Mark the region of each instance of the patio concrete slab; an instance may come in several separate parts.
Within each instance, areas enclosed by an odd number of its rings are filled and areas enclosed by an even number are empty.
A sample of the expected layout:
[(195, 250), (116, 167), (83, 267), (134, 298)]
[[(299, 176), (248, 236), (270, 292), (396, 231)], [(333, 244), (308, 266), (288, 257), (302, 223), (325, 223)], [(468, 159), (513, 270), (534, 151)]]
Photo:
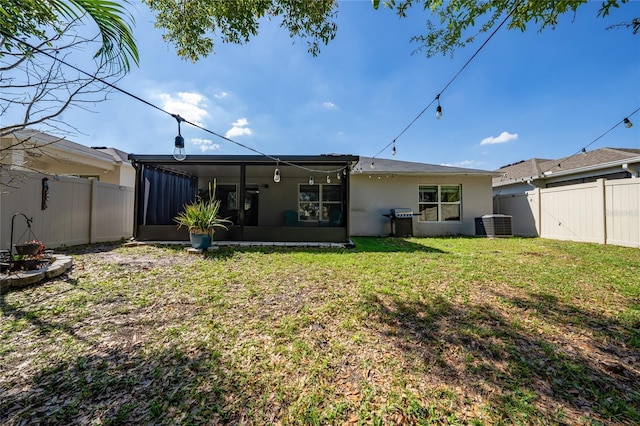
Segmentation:
[[(330, 248), (334, 249), (347, 248), (351, 248), (356, 247), (352, 241), (344, 243), (334, 242), (295, 242), (261, 241), (214, 241), (212, 246), (208, 248), (208, 252), (218, 250), (223, 247), (238, 247), (242, 248), (261, 247), (278, 247), (301, 248)], [(137, 241), (133, 240), (124, 245), (127, 247), (142, 245), (175, 245), (188, 246), (191, 244), (187, 241)], [(195, 249), (187, 246), (184, 250), (193, 253), (203, 253), (202, 249)]]

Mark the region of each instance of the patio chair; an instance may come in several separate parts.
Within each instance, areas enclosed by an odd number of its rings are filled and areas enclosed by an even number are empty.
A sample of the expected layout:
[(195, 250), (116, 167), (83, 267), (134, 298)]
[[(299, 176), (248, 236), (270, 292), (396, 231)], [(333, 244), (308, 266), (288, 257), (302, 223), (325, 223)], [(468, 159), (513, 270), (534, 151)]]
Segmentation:
[(299, 226), (298, 216), (298, 212), (292, 210), (288, 210), (286, 211), (285, 212), (285, 225), (289, 227), (292, 227)]
[(342, 213), (340, 210), (336, 209), (332, 209), (329, 213), (329, 226), (341, 226), (342, 224)]

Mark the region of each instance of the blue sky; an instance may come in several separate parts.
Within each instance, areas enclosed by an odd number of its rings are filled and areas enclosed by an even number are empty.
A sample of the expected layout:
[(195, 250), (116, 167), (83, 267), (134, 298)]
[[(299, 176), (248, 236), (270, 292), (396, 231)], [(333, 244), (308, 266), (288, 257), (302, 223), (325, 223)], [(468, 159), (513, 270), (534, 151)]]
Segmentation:
[[(141, 57), (140, 66), (117, 83), (119, 87), (219, 134), (269, 155), (340, 153), (373, 156), (394, 139), (430, 103), (488, 36), (482, 34), (475, 43), (455, 52), (454, 56), (426, 58), (422, 53), (411, 55), (416, 46), (409, 42), (410, 36), (423, 33), (427, 16), (418, 8), (411, 9), (409, 19), (400, 19), (388, 9), (373, 10), (370, 1), (340, 1), (337, 36), (316, 58), (307, 53), (305, 40), (294, 40), (274, 22), (263, 22), (259, 35), (245, 45), (216, 45), (216, 53), (194, 64), (177, 58), (173, 47), (161, 41), (162, 31), (153, 28), (153, 15), (142, 4), (131, 10), (136, 20), (135, 34)], [(605, 30), (606, 26), (640, 16), (640, 1), (630, 1), (605, 19), (595, 17), (601, 2), (596, 0), (578, 9), (578, 14), (563, 16), (555, 30), (519, 32), (502, 28), (442, 95), (443, 119), (435, 120), (435, 104), (396, 140), (397, 155), (392, 157), (391, 146), (378, 157), (491, 170), (506, 164), (534, 157), (557, 158), (572, 155), (640, 107), (640, 35), (633, 36), (629, 29)], [(118, 92), (109, 95), (110, 100), (94, 105), (91, 113), (78, 109), (66, 111), (63, 118), (84, 133), (70, 139), (88, 146), (111, 146), (135, 154), (172, 154), (177, 127), (175, 119)], [(249, 150), (185, 124), (181, 126), (188, 154), (252, 154)], [(640, 148), (640, 112), (630, 118), (636, 125), (630, 129), (620, 126), (588, 148), (616, 147)]]

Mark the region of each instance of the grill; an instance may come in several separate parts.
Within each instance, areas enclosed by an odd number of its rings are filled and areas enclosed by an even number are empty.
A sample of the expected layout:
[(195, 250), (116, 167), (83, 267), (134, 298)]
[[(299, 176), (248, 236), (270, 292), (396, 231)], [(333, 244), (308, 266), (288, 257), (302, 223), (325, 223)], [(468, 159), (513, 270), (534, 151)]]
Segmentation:
[(385, 214), (384, 216), (389, 217), (391, 222), (391, 230), (390, 237), (409, 236), (413, 236), (413, 218), (414, 214), (411, 208), (395, 208), (391, 209), (389, 214)]

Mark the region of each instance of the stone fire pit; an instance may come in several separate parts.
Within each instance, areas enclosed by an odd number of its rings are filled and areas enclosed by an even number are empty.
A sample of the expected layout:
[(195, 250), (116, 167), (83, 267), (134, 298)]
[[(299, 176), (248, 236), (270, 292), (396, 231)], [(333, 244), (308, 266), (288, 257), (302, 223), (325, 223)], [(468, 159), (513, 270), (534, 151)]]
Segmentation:
[(18, 270), (9, 270), (0, 273), (0, 294), (12, 289), (24, 287), (41, 281), (59, 276), (71, 268), (72, 264), (72, 259), (70, 256), (52, 253), (50, 262), (42, 264), (40, 268), (26, 271)]

